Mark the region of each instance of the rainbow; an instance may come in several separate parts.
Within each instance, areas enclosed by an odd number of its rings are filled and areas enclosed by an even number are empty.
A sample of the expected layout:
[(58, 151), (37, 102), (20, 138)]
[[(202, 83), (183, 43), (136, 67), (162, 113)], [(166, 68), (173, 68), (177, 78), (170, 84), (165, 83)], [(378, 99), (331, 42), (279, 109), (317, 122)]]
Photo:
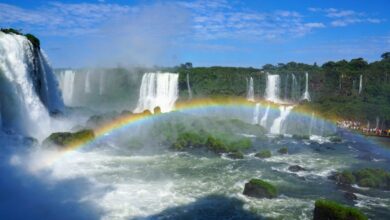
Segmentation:
[[(165, 113), (153, 114), (146, 112), (135, 114), (125, 114), (99, 127), (94, 129), (95, 138), (91, 139), (88, 139), (76, 141), (62, 148), (61, 149), (61, 154), (64, 154), (75, 151), (84, 147), (89, 146), (95, 142), (113, 134), (121, 130), (123, 130), (135, 125), (139, 125), (155, 119), (160, 117)], [(212, 108), (227, 107), (242, 107), (246, 108), (253, 109), (256, 104), (260, 104), (260, 106), (264, 107), (269, 106), (273, 109), (278, 109), (281, 105), (268, 102), (264, 100), (258, 100), (255, 102), (250, 102), (243, 98), (229, 97), (231, 98), (206, 98), (194, 99), (187, 101), (180, 101), (175, 104), (175, 111), (185, 112), (188, 111), (207, 110)], [(311, 110), (309, 111), (303, 108), (295, 108), (294, 112), (302, 114), (306, 116), (310, 116), (313, 111)], [(326, 119), (322, 117), (318, 114), (316, 114), (316, 117), (326, 121), (331, 122), (331, 120)]]

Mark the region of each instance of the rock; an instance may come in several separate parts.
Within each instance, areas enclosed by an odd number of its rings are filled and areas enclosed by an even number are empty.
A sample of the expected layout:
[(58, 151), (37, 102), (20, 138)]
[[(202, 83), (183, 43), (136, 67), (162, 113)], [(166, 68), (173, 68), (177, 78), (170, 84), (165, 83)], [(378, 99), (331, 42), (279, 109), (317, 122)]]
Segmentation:
[(288, 152), (288, 148), (286, 147), (282, 147), (284, 148), (280, 148), (278, 151), (278, 153), (283, 154), (287, 154)]
[(247, 196), (259, 198), (273, 198), (277, 197), (277, 190), (274, 186), (267, 182), (259, 179), (252, 179), (247, 183), (246, 182), (245, 187), (243, 193), (243, 194)]
[(298, 165), (291, 165), (293, 166), (289, 166), (288, 169), (289, 171), (293, 172), (306, 171), (306, 169)]
[(357, 197), (354, 193), (350, 192), (345, 192), (344, 194), (344, 198), (346, 198), (348, 200), (352, 201), (357, 200)]
[(329, 137), (329, 140), (332, 142), (337, 143), (342, 142), (342, 138), (339, 136), (333, 136)]
[(267, 150), (263, 150), (255, 154), (255, 157), (260, 158), (268, 158), (272, 156), (271, 151)]
[(299, 140), (309, 140), (310, 138), (310, 136), (308, 135), (293, 134), (292, 137), (293, 138)]
[(333, 201), (320, 199), (322, 200), (317, 200), (315, 203), (315, 207), (313, 216), (313, 220), (365, 220), (368, 218), (358, 209), (347, 206), (342, 205)]
[(42, 145), (45, 147), (66, 147), (70, 147), (77, 144), (86, 142), (95, 138), (95, 136), (93, 130), (89, 130), (88, 129), (84, 130), (81, 130), (73, 133), (69, 132), (61, 132), (53, 133), (47, 138), (43, 141)]
[(349, 171), (344, 171), (342, 172), (337, 172), (328, 177), (330, 178), (328, 179), (334, 180), (337, 185), (346, 186), (350, 186), (350, 185), (355, 183), (355, 178), (353, 174)]
[(234, 152), (232, 152), (227, 154), (227, 158), (228, 157), (232, 159), (244, 159), (244, 157), (243, 153), (242, 153), (238, 151)]
[(153, 109), (154, 114), (160, 114), (161, 112), (161, 108), (158, 106)]

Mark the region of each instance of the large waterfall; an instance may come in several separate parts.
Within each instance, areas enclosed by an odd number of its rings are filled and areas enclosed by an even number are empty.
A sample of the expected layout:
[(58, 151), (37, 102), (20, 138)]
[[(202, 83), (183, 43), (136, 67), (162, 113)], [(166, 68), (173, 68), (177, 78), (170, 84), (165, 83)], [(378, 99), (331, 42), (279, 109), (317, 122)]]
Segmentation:
[(276, 74), (270, 75), (272, 74), (267, 74), (266, 86), (265, 95), (265, 99), (269, 101), (277, 103), (280, 102), (279, 93), (280, 95), (280, 76)]
[(270, 109), (270, 105), (268, 105), (266, 109), (264, 114), (261, 119), (260, 124), (262, 127), (267, 128), (267, 123), (269, 111)]
[(189, 75), (188, 73), (186, 76), (187, 87), (188, 91), (188, 99), (192, 99), (192, 92), (190, 84)]
[(259, 122), (259, 117), (260, 103), (256, 103), (253, 115), (253, 122), (251, 123), (255, 124), (258, 124)]
[(60, 83), (60, 88), (62, 92), (64, 102), (67, 106), (71, 106), (73, 101), (74, 88), (75, 82), (75, 78), (76, 72), (72, 70), (65, 70), (60, 73), (59, 81)]
[(178, 97), (178, 80), (179, 74), (175, 73), (162, 73), (158, 72), (156, 73), (145, 73), (142, 78), (138, 103), (136, 108), (133, 112), (141, 112), (145, 110), (149, 110), (153, 112), (155, 107), (160, 107), (162, 112), (168, 112), (174, 109), (174, 105)]
[(103, 72), (101, 72), (99, 76), (99, 95), (103, 95), (105, 89), (104, 85), (105, 77), (105, 73)]
[(63, 110), (63, 105), (57, 83), (49, 65), (39, 48), (33, 46), (27, 38), (21, 35), (11, 34), (7, 34), (0, 32), (0, 105), (0, 114), (2, 118), (2, 129), (20, 133), (37, 137), (46, 129), (50, 126), (50, 119), (49, 112), (57, 112)]
[(84, 90), (85, 93), (91, 93), (91, 71), (89, 70), (87, 70), (85, 81), (85, 85)]
[(293, 106), (285, 106), (283, 105), (279, 107), (280, 112), (280, 116), (274, 120), (274, 121), (270, 129), (270, 133), (275, 134), (280, 134), (282, 133), (282, 129), (284, 124), (284, 122), (293, 108), (295, 107)]
[(305, 100), (310, 101), (311, 100), (309, 92), (308, 79), (308, 73), (305, 73), (305, 91), (302, 97), (302, 100)]
[(359, 94), (361, 94), (363, 85), (363, 75), (360, 75), (359, 82)]
[(254, 84), (252, 76), (251, 78), (250, 76), (247, 88), (247, 100), (249, 101), (253, 101), (251, 102), (255, 101), (254, 94)]

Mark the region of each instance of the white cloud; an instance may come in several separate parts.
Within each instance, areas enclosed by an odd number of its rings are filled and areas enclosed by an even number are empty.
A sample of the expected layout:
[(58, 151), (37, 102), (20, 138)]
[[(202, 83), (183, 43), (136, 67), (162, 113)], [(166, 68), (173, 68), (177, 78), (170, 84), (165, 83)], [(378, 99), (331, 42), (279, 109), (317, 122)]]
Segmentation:
[(325, 17), (331, 19), (329, 22), (330, 22), (330, 26), (337, 27), (343, 27), (354, 24), (361, 23), (371, 23), (376, 24), (381, 23), (385, 20), (376, 18), (368, 17), (367, 13), (354, 11), (355, 10), (348, 10), (332, 8), (309, 8), (307, 9), (311, 12), (318, 13), (322, 13)]

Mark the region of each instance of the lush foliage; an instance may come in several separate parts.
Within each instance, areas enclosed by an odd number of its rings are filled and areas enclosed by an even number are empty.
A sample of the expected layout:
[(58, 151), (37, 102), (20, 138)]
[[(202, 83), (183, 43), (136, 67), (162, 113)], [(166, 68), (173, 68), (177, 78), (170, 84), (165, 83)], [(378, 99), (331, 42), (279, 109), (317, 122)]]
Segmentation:
[(350, 207), (339, 204), (333, 201), (320, 199), (322, 200), (317, 200), (315, 203), (314, 215), (313, 219), (316, 220), (325, 220), (329, 219), (336, 220), (366, 220), (367, 218), (361, 211), (355, 208)]
[[(181, 65), (173, 70), (180, 73), (179, 84), (181, 92), (181, 97), (185, 98), (187, 94), (187, 87), (186, 80), (188, 75), (194, 96), (245, 96), (247, 91), (248, 77), (252, 77), (254, 81), (254, 89), (256, 97), (263, 97), (265, 92), (266, 78), (266, 73), (275, 74), (279, 74), (281, 78), (280, 86), (281, 98), (293, 98), (297, 101), (304, 90), (305, 80), (305, 73), (309, 73), (309, 88), (312, 101), (301, 103), (300, 108), (307, 108), (318, 112), (330, 118), (340, 118), (352, 120), (357, 120), (365, 123), (369, 120), (373, 125), (378, 117), (381, 122), (380, 126), (386, 127), (390, 127), (390, 52), (382, 54), (381, 60), (370, 63), (361, 58), (353, 59), (349, 61), (343, 60), (334, 62), (334, 61), (325, 62), (322, 66), (291, 62), (286, 64), (280, 63), (276, 65), (266, 64), (261, 69), (249, 68), (219, 67), (194, 67), (189, 63)], [(292, 91), (291, 85), (291, 72), (297, 77), (298, 87), (297, 91)], [(359, 94), (359, 87), (360, 75), (362, 75), (362, 90)]]
[(363, 169), (357, 170), (352, 172), (350, 171), (344, 171), (340, 173), (337, 173), (331, 177), (336, 181), (337, 184), (343, 185), (347, 185), (356, 184), (362, 187), (368, 187), (381, 189), (390, 190), (390, 172), (380, 169), (369, 168), (365, 168)]

